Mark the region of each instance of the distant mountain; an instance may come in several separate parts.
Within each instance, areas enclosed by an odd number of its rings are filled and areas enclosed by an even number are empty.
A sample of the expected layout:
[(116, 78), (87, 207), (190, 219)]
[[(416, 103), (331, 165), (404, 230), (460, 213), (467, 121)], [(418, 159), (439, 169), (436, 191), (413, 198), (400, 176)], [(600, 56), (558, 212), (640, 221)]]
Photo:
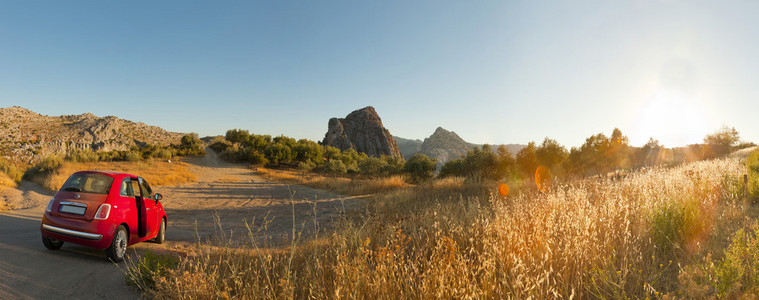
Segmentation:
[(352, 148), (359, 152), (363, 152), (370, 156), (378, 157), (382, 155), (386, 155), (394, 157), (402, 157), (395, 140), (388, 130), (384, 127), (380, 118), (376, 111), (372, 106), (367, 107), (353, 111), (344, 118), (331, 118), (328, 123), (328, 130), (321, 144), (332, 146), (344, 151)]
[(454, 132), (446, 130), (439, 126), (432, 135), (424, 140), (421, 146), (420, 153), (427, 155), (428, 157), (436, 159), (438, 169), (447, 162), (463, 156), (475, 146), (465, 141)]
[[(437, 168), (440, 169), (443, 165), (449, 161), (463, 157), (469, 150), (475, 147), (480, 147), (483, 145), (474, 144), (467, 142), (454, 132), (438, 127), (430, 137), (424, 139), (424, 141), (407, 139), (399, 137), (395, 137), (401, 152), (406, 159), (416, 153), (421, 153), (437, 160)], [(514, 155), (527, 145), (508, 144), (504, 146)], [(491, 145), (491, 149), (495, 150), (501, 145)]]
[(407, 139), (395, 136), (394, 137), (397, 145), (401, 153), (405, 159), (409, 159), (412, 156), (420, 151), (423, 141), (418, 139)]
[(128, 150), (133, 146), (149, 144), (154, 145), (165, 145), (179, 142), (184, 134), (180, 133), (169, 132), (160, 128), (117, 118), (113, 116), (98, 117), (90, 113), (78, 115), (50, 116), (41, 115), (21, 107), (15, 106), (8, 108), (0, 108), (0, 153), (5, 158), (26, 163), (35, 161), (51, 154), (62, 153), (72, 149), (91, 149), (97, 151)]

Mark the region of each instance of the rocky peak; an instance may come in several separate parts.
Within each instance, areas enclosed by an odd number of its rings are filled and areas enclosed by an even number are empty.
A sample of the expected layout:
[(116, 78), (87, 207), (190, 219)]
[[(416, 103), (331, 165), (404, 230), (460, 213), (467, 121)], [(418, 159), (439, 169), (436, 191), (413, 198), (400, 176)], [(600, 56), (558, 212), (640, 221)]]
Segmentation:
[(388, 130), (384, 127), (380, 118), (376, 111), (372, 106), (353, 111), (344, 118), (331, 118), (328, 123), (328, 130), (321, 144), (332, 146), (344, 151), (352, 148), (359, 152), (363, 152), (370, 156), (378, 157), (382, 155), (386, 155), (394, 157), (402, 157), (398, 147), (393, 137)]
[(471, 144), (465, 141), (454, 132), (446, 130), (439, 126), (432, 135), (424, 140), (419, 152), (437, 160), (438, 169), (447, 162), (461, 157), (465, 155), (467, 151), (473, 148)]

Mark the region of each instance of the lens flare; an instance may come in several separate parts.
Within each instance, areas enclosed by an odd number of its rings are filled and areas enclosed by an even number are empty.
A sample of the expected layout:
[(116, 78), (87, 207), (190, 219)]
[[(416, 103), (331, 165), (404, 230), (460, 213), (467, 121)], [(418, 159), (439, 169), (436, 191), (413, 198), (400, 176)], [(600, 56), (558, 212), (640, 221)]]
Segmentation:
[(535, 182), (539, 190), (543, 192), (547, 192), (551, 182), (552, 176), (550, 171), (547, 167), (543, 166), (539, 166), (536, 171), (535, 174)]
[(507, 196), (509, 192), (509, 186), (506, 184), (505, 183), (501, 183), (498, 187), (498, 191), (501, 196)]

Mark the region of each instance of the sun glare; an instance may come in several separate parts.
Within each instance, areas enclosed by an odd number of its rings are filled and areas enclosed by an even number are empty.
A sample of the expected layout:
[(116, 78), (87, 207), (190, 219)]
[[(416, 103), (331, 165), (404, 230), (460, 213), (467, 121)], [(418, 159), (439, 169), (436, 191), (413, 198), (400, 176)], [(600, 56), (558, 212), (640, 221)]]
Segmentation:
[(631, 140), (633, 145), (640, 146), (644, 144), (651, 138), (658, 140), (663, 145), (669, 147), (677, 147), (702, 142), (703, 138), (708, 132), (708, 122), (703, 110), (696, 106), (687, 94), (676, 91), (660, 91), (640, 108)]

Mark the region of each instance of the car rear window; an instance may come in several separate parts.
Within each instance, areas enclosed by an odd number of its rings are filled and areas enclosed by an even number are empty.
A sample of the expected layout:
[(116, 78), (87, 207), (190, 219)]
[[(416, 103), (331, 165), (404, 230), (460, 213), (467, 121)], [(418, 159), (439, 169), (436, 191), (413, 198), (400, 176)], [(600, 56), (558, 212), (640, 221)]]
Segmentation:
[(113, 181), (112, 177), (100, 174), (82, 173), (84, 174), (73, 174), (64, 184), (61, 189), (61, 191), (65, 191), (100, 194), (108, 194)]

